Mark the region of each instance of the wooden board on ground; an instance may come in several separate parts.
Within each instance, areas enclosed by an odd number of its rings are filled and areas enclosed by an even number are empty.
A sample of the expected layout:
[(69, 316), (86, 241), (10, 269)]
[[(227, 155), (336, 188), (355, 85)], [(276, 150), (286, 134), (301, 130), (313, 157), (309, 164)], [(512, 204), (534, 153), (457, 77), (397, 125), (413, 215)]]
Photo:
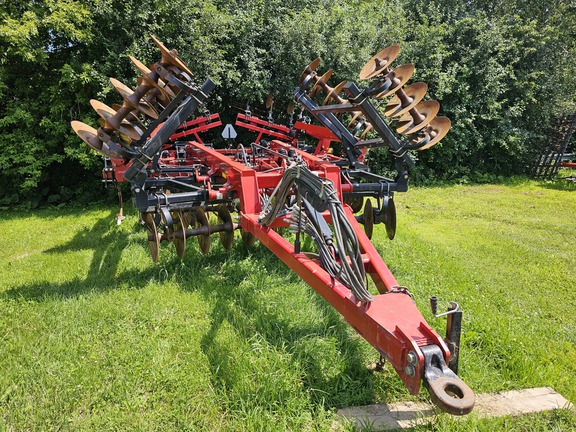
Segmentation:
[[(475, 407), (471, 415), (482, 417), (517, 416), (518, 415), (562, 408), (567, 409), (574, 409), (573, 404), (549, 387), (522, 390), (488, 394), (477, 394)], [(421, 402), (400, 402), (396, 403), (372, 405), (339, 409), (338, 414), (354, 423), (360, 427), (369, 427), (382, 430), (410, 428), (420, 424), (425, 424), (432, 420), (434, 415), (439, 411), (433, 405)]]

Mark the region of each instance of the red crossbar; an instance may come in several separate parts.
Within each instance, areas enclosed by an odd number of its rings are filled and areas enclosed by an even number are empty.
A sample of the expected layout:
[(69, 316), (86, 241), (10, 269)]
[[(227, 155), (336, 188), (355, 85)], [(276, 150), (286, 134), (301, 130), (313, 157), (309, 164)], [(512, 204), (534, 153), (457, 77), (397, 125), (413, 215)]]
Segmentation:
[(248, 116), (238, 113), (235, 125), (258, 133), (258, 135), (254, 142), (259, 143), (262, 136), (265, 135), (290, 142), (293, 138), (289, 136), (290, 129), (286, 126), (268, 122), (260, 119), (254, 116)]
[[(210, 115), (206, 116), (200, 116), (194, 119), (183, 124), (179, 129), (186, 128), (183, 131), (174, 133), (169, 139), (174, 140), (184, 137), (192, 135), (195, 137), (198, 142), (202, 142), (198, 134), (222, 125), (218, 112)], [(191, 129), (187, 129), (191, 127)]]

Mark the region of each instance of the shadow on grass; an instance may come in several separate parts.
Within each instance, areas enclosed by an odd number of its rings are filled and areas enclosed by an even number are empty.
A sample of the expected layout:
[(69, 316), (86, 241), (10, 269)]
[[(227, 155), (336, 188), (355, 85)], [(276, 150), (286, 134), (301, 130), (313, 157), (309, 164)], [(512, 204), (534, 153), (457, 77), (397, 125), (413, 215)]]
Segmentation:
[[(229, 377), (237, 372), (229, 369), (241, 368), (233, 359), (241, 354), (237, 345), (224, 343), (219, 335), (225, 325), (231, 327), (241, 340), (247, 342), (256, 338), (277, 353), (288, 354), (290, 363), (302, 373), (299, 379), (308, 393), (311, 402), (332, 408), (369, 403), (374, 399), (373, 376), (368, 370), (361, 339), (350, 334), (348, 326), (337, 311), (315, 292), (303, 293), (300, 289), (290, 301), (283, 302), (283, 290), (292, 288), (300, 278), (261, 244), (249, 249), (240, 243), (229, 252), (219, 247), (207, 256), (195, 256), (193, 262), (185, 262), (188, 273), (193, 274), (196, 282), (182, 285), (184, 290), (199, 292), (212, 307), (211, 326), (202, 339), (201, 348), (209, 361), (212, 383), (217, 390), (232, 397), (243, 386)], [(301, 307), (318, 311), (318, 316), (308, 320), (295, 318), (284, 309), (296, 308), (299, 300), (312, 302)], [(286, 283), (282, 288), (266, 287), (267, 276)], [(338, 373), (327, 373), (327, 362), (337, 363)], [(247, 259), (254, 261), (260, 275), (255, 275), (253, 267), (241, 265)], [(262, 392), (275, 391), (269, 383), (265, 383)], [(271, 407), (275, 403), (273, 394), (268, 399), (261, 395), (260, 400), (270, 400)], [(267, 289), (276, 290), (274, 294), (264, 293)], [(324, 344), (329, 348), (329, 352), (323, 352)], [(374, 350), (374, 361), (378, 356)]]
[[(66, 298), (75, 297), (91, 291), (105, 291), (117, 288), (119, 282), (130, 280), (142, 280), (143, 284), (155, 274), (154, 270), (140, 271), (128, 271), (117, 274), (122, 252), (128, 243), (128, 233), (112, 228), (116, 213), (112, 211), (100, 219), (90, 228), (86, 228), (79, 230), (68, 243), (45, 250), (44, 253), (55, 254), (92, 249), (93, 253), (88, 272), (84, 278), (77, 277), (63, 283), (44, 282), (19, 286), (1, 293), (0, 297), (30, 301), (39, 301), (51, 298)], [(59, 217), (56, 210), (41, 210), (42, 218)], [(78, 213), (79, 209), (65, 211), (63, 216), (71, 216)]]
[[(30, 209), (24, 206), (11, 207), (0, 210), (0, 213), (3, 221), (7, 221), (29, 217), (37, 217), (46, 220), (51, 220), (77, 216), (79, 213), (89, 211), (101, 211), (104, 203), (100, 202), (93, 202), (86, 204), (81, 204), (77, 202), (72, 202), (61, 206), (50, 205), (40, 208), (34, 209)], [(114, 207), (114, 203), (104, 204), (108, 207)]]
[[(569, 181), (564, 177), (560, 178), (557, 178), (553, 180), (543, 180), (538, 182), (538, 186), (547, 189), (565, 191), (576, 191), (576, 182), (572, 181)], [(576, 176), (576, 172), (575, 170), (574, 176)]]
[[(367, 367), (361, 339), (350, 334), (348, 326), (337, 312), (322, 298), (314, 292), (299, 291), (300, 298), (310, 302), (319, 317), (313, 320), (293, 320), (282, 311), (283, 304), (271, 305), (264, 294), (267, 289), (266, 278), (273, 274), (273, 279), (287, 282), (287, 286), (294, 285), (300, 278), (261, 244), (249, 249), (239, 241), (230, 252), (217, 245), (208, 255), (200, 255), (197, 250), (188, 250), (184, 262), (180, 261), (172, 251), (172, 259), (163, 250), (163, 268), (170, 270), (183, 291), (198, 292), (211, 308), (211, 327), (201, 340), (201, 348), (209, 361), (212, 382), (215, 388), (224, 393), (231, 391), (219, 368), (224, 357), (232, 358), (242, 354), (217, 342), (217, 335), (225, 321), (247, 343), (256, 335), (277, 352), (288, 355), (289, 360), (303, 372), (299, 379), (309, 395), (310, 402), (332, 408), (369, 403), (374, 399), (373, 378)], [(92, 226), (78, 231), (68, 243), (46, 250), (47, 254), (54, 254), (92, 249), (93, 255), (86, 276), (62, 283), (43, 282), (23, 285), (3, 292), (0, 296), (5, 298), (30, 301), (71, 298), (90, 292), (104, 292), (115, 289), (127, 282), (132, 286), (143, 286), (151, 280), (158, 279), (158, 266), (149, 266), (142, 270), (119, 271), (122, 252), (128, 244), (130, 234), (124, 229), (116, 229), (113, 224), (115, 212), (111, 211)], [(329, 343), (332, 351), (338, 355), (338, 373), (326, 373), (326, 363), (334, 360), (322, 352), (322, 343)], [(247, 259), (252, 265), (241, 265)], [(283, 292), (276, 287), (276, 295)], [(188, 249), (198, 249), (191, 244)], [(291, 302), (289, 307), (299, 307)], [(378, 357), (374, 350), (374, 360)]]

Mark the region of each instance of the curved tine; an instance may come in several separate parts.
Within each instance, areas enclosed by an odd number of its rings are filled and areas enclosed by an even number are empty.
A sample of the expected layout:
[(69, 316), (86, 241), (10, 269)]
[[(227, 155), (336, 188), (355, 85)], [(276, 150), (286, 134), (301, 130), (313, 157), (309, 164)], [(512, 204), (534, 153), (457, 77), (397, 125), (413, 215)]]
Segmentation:
[(362, 140), (366, 139), (365, 138), (368, 134), (373, 128), (372, 124), (368, 123), (364, 124), (366, 125), (365, 129), (361, 135), (360, 134), (360, 139)]
[(355, 125), (362, 114), (360, 111), (355, 111), (357, 112), (353, 112), (353, 116), (349, 123), (347, 127), (348, 129)]

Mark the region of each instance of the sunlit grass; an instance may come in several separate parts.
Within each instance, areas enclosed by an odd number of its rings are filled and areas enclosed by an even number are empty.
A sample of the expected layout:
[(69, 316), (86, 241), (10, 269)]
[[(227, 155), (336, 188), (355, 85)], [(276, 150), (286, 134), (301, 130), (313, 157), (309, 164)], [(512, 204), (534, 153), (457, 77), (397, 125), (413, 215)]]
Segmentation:
[[(248, 249), (239, 240), (229, 253), (214, 238), (211, 253), (202, 257), (193, 238), (182, 263), (171, 247), (162, 246), (159, 263), (152, 264), (143, 232), (132, 209), (121, 227), (115, 226), (115, 209), (93, 207), (44, 210), (31, 213), (3, 212), (0, 224), (0, 418), (6, 429), (141, 430), (330, 430), (337, 408), (411, 398), (390, 366), (373, 375), (365, 367), (377, 358), (375, 351), (353, 332), (330, 306), (260, 244)], [(576, 402), (576, 192), (545, 183), (519, 182), (507, 185), (414, 188), (397, 198), (399, 224), (396, 240), (389, 242), (382, 227), (377, 227), (374, 242), (400, 283), (409, 287), (426, 319), (442, 334), (445, 321), (432, 318), (427, 300), (430, 295), (459, 302), (464, 312), (460, 374), (477, 393), (548, 385)], [(426, 430), (576, 430), (576, 417), (571, 413), (560, 412), (523, 417), (519, 420), (469, 418), (457, 421), (440, 414)], [(424, 390), (418, 398), (428, 398)]]

